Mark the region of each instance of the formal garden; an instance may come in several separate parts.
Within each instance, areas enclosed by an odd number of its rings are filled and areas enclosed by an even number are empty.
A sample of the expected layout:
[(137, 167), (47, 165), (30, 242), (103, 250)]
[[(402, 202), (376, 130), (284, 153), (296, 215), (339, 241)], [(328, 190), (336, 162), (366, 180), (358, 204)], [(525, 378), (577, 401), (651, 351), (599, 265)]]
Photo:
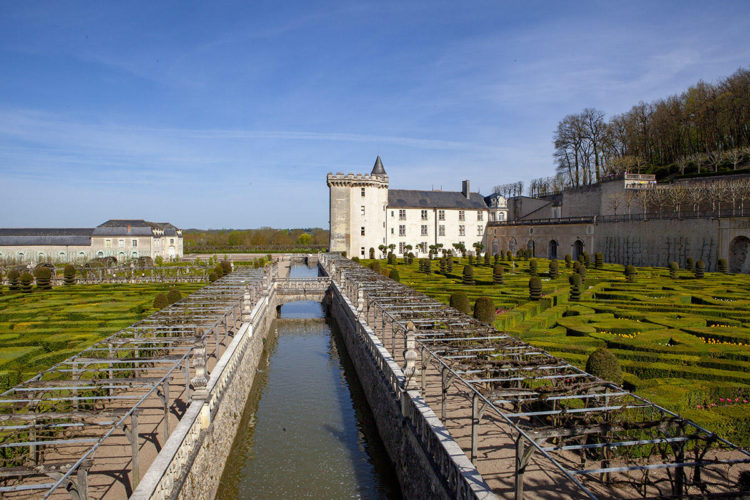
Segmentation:
[[(654, 402), (708, 427), (740, 445), (750, 446), (750, 275), (705, 272), (703, 262), (687, 262), (691, 269), (638, 267), (603, 263), (600, 255), (582, 255), (580, 261), (533, 259), (504, 252), (496, 257), (411, 259), (362, 260), (363, 264), (372, 266), (428, 295), (492, 323), (499, 330), (508, 332), (584, 369), (591, 352), (604, 347), (616, 356), (623, 374), (623, 385)], [(720, 270), (727, 263), (719, 262)]]
[(203, 283), (69, 285), (46, 289), (37, 285), (30, 285), (28, 290), (11, 290), (6, 286), (0, 288), (0, 382), (0, 389), (5, 389), (63, 360), (99, 340), (127, 326), (203, 286)]

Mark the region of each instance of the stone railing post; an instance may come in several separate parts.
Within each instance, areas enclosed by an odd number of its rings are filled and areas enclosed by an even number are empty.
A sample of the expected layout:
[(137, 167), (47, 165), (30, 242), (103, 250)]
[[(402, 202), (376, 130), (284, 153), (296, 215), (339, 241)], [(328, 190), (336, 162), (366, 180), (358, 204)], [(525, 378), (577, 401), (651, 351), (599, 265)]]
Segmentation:
[[(207, 403), (208, 395), (207, 386), (208, 380), (206, 366), (206, 351), (205, 340), (199, 336), (193, 348), (193, 362), (195, 374), (191, 381), (193, 388), (191, 396), (191, 402), (197, 402), (199, 401), (203, 403), (200, 414), (201, 428), (206, 430), (210, 423), (210, 409)], [(200, 328), (196, 333), (199, 335), (203, 332)]]
[(357, 292), (357, 309), (358, 315), (361, 315), (364, 309), (364, 294), (362, 289), (358, 287)]
[(403, 370), (405, 377), (404, 390), (407, 391), (420, 389), (420, 384), (418, 383), (417, 376), (420, 372), (416, 362), (418, 358), (418, 355), (416, 349), (416, 330), (414, 325), (411, 321), (407, 324), (406, 339), (406, 348), (404, 352), (405, 365)]

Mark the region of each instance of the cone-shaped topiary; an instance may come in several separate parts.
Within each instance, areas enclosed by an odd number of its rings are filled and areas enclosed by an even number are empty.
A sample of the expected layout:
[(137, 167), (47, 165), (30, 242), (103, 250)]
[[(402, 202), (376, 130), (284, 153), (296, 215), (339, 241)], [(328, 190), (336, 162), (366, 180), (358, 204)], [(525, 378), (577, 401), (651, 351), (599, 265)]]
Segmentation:
[(431, 260), (429, 259), (425, 259), (424, 264), (424, 272), (428, 274), (431, 274), (432, 271), (431, 266)]
[(474, 258), (473, 254), (469, 254), (468, 257), (468, 264), (473, 266), (474, 264)]
[(636, 280), (637, 271), (634, 265), (628, 265), (626, 267), (625, 265), (624, 273), (626, 277), (626, 281), (630, 283), (634, 283)]
[(679, 264), (676, 262), (672, 261), (669, 265), (669, 272), (670, 278), (674, 280), (678, 278)]
[(542, 295), (542, 288), (541, 279), (537, 276), (532, 276), (529, 280), (528, 287), (529, 285), (529, 300), (540, 300)]
[(604, 260), (603, 259), (603, 254), (600, 252), (596, 252), (595, 255), (595, 268), (598, 269), (602, 269), (603, 267)]
[(52, 287), (51, 282), (51, 278), (52, 274), (50, 269), (44, 266), (40, 266), (36, 268), (34, 273), (36, 278), (37, 288), (43, 290), (50, 290)]
[(16, 291), (20, 289), (20, 274), (18, 270), (13, 269), (8, 272), (9, 291)]
[(453, 258), (452, 256), (448, 256), (447, 259), (446, 265), (448, 274), (453, 272)]
[(502, 265), (500, 264), (495, 264), (493, 270), (493, 282), (498, 285), (503, 284), (504, 280), (504, 269)]
[(686, 269), (689, 271), (694, 271), (695, 269), (695, 263), (693, 258), (692, 257), (688, 257), (686, 261)]
[(582, 284), (581, 275), (577, 273), (575, 273), (569, 276), (570, 289), (570, 293), (569, 300), (576, 302), (580, 300), (581, 292), (581, 288)]
[(587, 271), (585, 266), (581, 263), (579, 262), (575, 262), (574, 267), (574, 272), (580, 276), (582, 285), (584, 282), (585, 284), (586, 279), (586, 275)]
[(449, 302), (450, 306), (466, 314), (471, 313), (469, 300), (467, 295), (463, 292), (453, 292), (450, 296)]
[(489, 266), (490, 264), (490, 256), (489, 252), (486, 252), (484, 255), (484, 264), (485, 266)]
[(602, 347), (594, 351), (589, 357), (586, 364), (586, 370), (587, 372), (604, 380), (620, 385), (623, 379), (621, 368), (617, 358), (607, 349)]
[(396, 263), (396, 257), (394, 253), (392, 252), (390, 252), (387, 257), (388, 264), (391, 265), (395, 265)]
[(159, 310), (160, 310), (169, 305), (169, 300), (166, 293), (159, 293), (154, 299), (153, 305), (154, 309)]
[(394, 268), (390, 270), (389, 277), (391, 279), (398, 282), (400, 281), (400, 276), (398, 270)]
[(29, 272), (25, 272), (20, 275), (19, 282), (20, 282), (19, 287), (21, 292), (26, 293), (30, 293), (32, 290), (33, 281), (33, 277)]
[(537, 276), (538, 274), (538, 265), (536, 260), (533, 259), (529, 261), (529, 273), (533, 276)]
[(557, 260), (551, 260), (549, 264), (549, 274), (550, 278), (555, 279), (559, 276), (559, 265)]
[(493, 257), (493, 264), (498, 264), (500, 260), (500, 255), (496, 253), (495, 253)]
[(444, 275), (446, 272), (447, 265), (446, 258), (441, 258), (439, 262), (440, 273)]
[(571, 265), (572, 258), (570, 254), (566, 254), (564, 258), (565, 262), (565, 267), (570, 269)]
[(496, 313), (494, 303), (490, 297), (483, 296), (476, 299), (474, 306), (473, 317), (480, 321), (491, 325), (494, 322)]
[(722, 258), (718, 259), (718, 271), (722, 273), (727, 274), (728, 272), (728, 263), (726, 259)]
[(75, 267), (71, 264), (67, 264), (64, 268), (64, 285), (74, 285), (76, 281), (75, 279), (76, 271)]
[(705, 274), (705, 264), (703, 260), (698, 260), (695, 264), (695, 278), (700, 279), (704, 278)]
[(587, 252), (583, 252), (582, 254), (583, 258), (583, 263), (586, 268), (589, 268), (591, 263), (590, 260), (590, 256)]
[(171, 288), (168, 292), (166, 296), (167, 296), (168, 303), (171, 304), (175, 303), (182, 299), (182, 295), (180, 291), (175, 288)]
[(466, 265), (463, 269), (463, 284), (468, 285), (473, 285), (475, 284), (473, 267), (470, 265)]

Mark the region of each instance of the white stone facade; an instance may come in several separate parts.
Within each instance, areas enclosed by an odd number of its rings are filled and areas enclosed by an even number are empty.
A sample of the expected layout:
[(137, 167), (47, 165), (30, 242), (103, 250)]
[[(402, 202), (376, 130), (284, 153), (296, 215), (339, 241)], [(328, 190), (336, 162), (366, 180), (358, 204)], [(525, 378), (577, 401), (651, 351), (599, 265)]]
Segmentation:
[(410, 251), (418, 257), (427, 256), (430, 246), (442, 244), (442, 249), (454, 250), (453, 244), (462, 243), (468, 252), (474, 252), (474, 243), (482, 243), (487, 250), (486, 237), (487, 222), (507, 220), (507, 204), (504, 197), (496, 194), (486, 198), (469, 190), (469, 181), (464, 181), (461, 192), (389, 190), (388, 179), (379, 157), (370, 175), (354, 174), (328, 174), (327, 180), (330, 196), (329, 212), (330, 234), (329, 250), (333, 252), (345, 252), (348, 257), (369, 258), (371, 248), (379, 259), (389, 252), (391, 244), (394, 253), (400, 257)]

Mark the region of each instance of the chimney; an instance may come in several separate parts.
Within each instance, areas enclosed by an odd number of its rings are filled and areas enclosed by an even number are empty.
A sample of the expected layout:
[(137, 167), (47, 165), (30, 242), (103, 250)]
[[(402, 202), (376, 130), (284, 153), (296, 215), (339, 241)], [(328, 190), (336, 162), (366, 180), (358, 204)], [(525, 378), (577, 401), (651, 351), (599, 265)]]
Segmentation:
[(469, 199), (470, 195), (470, 184), (469, 180), (463, 180), (462, 183), (462, 192), (467, 199)]
[(131, 230), (131, 225), (129, 224), (127, 224), (127, 233), (130, 234)]

